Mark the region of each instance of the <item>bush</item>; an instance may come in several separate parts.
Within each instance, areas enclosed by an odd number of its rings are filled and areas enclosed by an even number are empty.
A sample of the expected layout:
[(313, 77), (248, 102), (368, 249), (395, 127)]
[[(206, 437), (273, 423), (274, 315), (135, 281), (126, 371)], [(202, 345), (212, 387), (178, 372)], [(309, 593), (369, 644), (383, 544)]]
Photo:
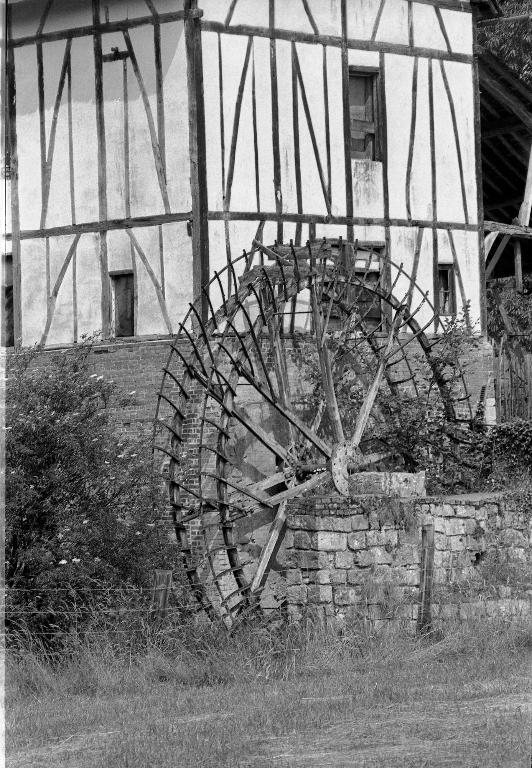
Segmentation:
[(6, 613), (7, 630), (19, 628), (51, 638), (82, 624), (97, 604), (108, 603), (110, 593), (116, 589), (149, 587), (154, 567), (171, 567), (173, 552), (166, 525), (161, 521), (164, 506), (159, 482), (152, 473), (151, 454), (146, 442), (134, 442), (116, 436), (110, 417), (110, 408), (126, 404), (115, 384), (91, 372), (89, 361), (90, 342), (48, 358), (44, 368), (35, 348), (13, 358), (7, 378), (6, 409), (6, 581), (8, 593)]

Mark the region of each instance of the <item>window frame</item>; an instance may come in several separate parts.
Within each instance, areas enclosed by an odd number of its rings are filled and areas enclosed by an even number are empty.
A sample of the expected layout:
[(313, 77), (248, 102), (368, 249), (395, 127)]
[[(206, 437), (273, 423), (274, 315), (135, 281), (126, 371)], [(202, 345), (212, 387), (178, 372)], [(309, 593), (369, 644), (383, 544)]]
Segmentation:
[[(447, 317), (454, 317), (457, 313), (456, 288), (456, 272), (454, 264), (450, 263), (439, 263), (437, 268), (438, 302), (438, 312), (440, 316)], [(440, 299), (441, 295), (440, 280), (440, 272), (447, 272), (448, 276), (448, 289), (449, 299), (448, 303), (451, 311), (443, 311), (442, 303)]]
[[(383, 157), (382, 104), (382, 87), (381, 70), (377, 67), (372, 67), (351, 65), (348, 69), (349, 82), (348, 87), (349, 123), (350, 128), (349, 139), (350, 160), (365, 159), (375, 162), (382, 162)], [(366, 133), (366, 137), (369, 135), (373, 136), (373, 157), (361, 158), (353, 156), (351, 124), (351, 115), (350, 82), (353, 77), (367, 78), (372, 80), (373, 102), (373, 132), (369, 131)], [(367, 122), (369, 125), (371, 121), (359, 121), (363, 123)]]
[[(111, 296), (111, 325), (114, 338), (122, 338), (126, 339), (135, 337), (135, 327), (136, 323), (135, 308), (135, 297), (136, 287), (135, 274), (134, 269), (122, 269), (109, 271), (109, 275)], [(125, 277), (130, 276), (132, 280), (132, 293), (131, 298), (132, 304), (131, 308), (132, 314), (131, 328), (132, 332), (131, 335), (122, 334), (118, 335), (117, 330), (117, 321), (116, 284), (113, 278)]]

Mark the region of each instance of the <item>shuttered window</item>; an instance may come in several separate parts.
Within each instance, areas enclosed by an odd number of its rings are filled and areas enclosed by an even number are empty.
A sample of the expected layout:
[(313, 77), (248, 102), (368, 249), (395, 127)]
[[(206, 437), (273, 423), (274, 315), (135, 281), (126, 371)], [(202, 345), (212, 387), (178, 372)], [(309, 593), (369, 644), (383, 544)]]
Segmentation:
[(111, 280), (114, 334), (117, 337), (128, 337), (134, 335), (134, 277), (132, 272), (115, 273), (110, 276)]
[(350, 119), (351, 157), (355, 159), (361, 159), (380, 160), (380, 144), (378, 132), (378, 76), (375, 72), (369, 73), (350, 69), (349, 79), (349, 101)]
[(438, 268), (439, 305), (439, 311), (440, 315), (452, 315), (456, 314), (455, 281), (453, 265), (440, 265)]

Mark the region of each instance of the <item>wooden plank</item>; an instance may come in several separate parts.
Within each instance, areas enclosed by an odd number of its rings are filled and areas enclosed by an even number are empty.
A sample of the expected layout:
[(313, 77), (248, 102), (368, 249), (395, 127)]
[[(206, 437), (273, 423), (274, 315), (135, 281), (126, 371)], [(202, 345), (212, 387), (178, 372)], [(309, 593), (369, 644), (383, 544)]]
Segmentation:
[(328, 77), (327, 58), (327, 47), (323, 45), (323, 63), (322, 70), (324, 97), (325, 127), (326, 159), (327, 157), (327, 188), (328, 198), (331, 202), (332, 207), (332, 183), (331, 160), (330, 118), (329, 109)]
[(272, 504), (280, 504), (292, 498), (295, 498), (308, 491), (315, 489), (331, 478), (329, 471), (323, 471), (314, 475), (304, 482), (289, 488), (286, 490), (272, 496), (269, 499)]
[(58, 294), (67, 270), (75, 253), (81, 235), (77, 234), (74, 238), (68, 250), (64, 261), (51, 292), (47, 298), (47, 314), (45, 326), (40, 342), (40, 346), (45, 346), (53, 319)]
[(529, 226), (532, 207), (532, 143), (530, 149), (527, 174), (524, 197), (520, 209), (518, 217), (519, 224), (525, 226)]
[(253, 136), (255, 171), (255, 188), (257, 212), (260, 212), (260, 172), (259, 157), (258, 134), (257, 109), (256, 81), (255, 58), (255, 51), (253, 46), (252, 69), (252, 114)]
[[(68, 131), (69, 177), (69, 187), (71, 214), (71, 219), (72, 225), (76, 223), (75, 175), (74, 172), (74, 154), (73, 131), (72, 94), (71, 57), (69, 57), (67, 72), (67, 109)], [(73, 328), (73, 338), (75, 344), (78, 340), (78, 307), (77, 284), (77, 255), (75, 251), (72, 260), (72, 306)]]
[(36, 32), (37, 36), (42, 34), (45, 25), (54, 0), (46, 0), (45, 6), (41, 15), (38, 27)]
[[(33, 230), (24, 230), (20, 232), (20, 239), (40, 239), (48, 237), (58, 237), (91, 232), (100, 232), (157, 226), (169, 223), (189, 221), (192, 217), (192, 211), (175, 213), (116, 219), (110, 219), (94, 222), (90, 222)], [(5, 238), (12, 239), (12, 233), (7, 233)]]
[(42, 43), (36, 46), (37, 66), (37, 78), (38, 100), (40, 151), (40, 166), (41, 172), (40, 176), (41, 188), (41, 207), (43, 206), (45, 198), (46, 157), (46, 138), (45, 115), (44, 67)]
[[(205, 111), (203, 85), (203, 68), (201, 31), (198, 17), (191, 13), (197, 10), (197, 0), (186, 0), (184, 10), (188, 12), (185, 22), (185, 38), (187, 62), (187, 83), (188, 95), (190, 171), (192, 206), (193, 292), (195, 296), (199, 295), (203, 286), (207, 285), (210, 277), (209, 254), (207, 179), (207, 167), (205, 125)], [(201, 312), (204, 322), (208, 316), (208, 306), (203, 294)]]
[[(283, 206), (281, 166), (280, 155), (279, 126), (279, 110), (277, 61), (275, 31), (275, 0), (269, 0), (269, 26), (267, 31), (267, 35), (270, 39), (271, 108), (272, 120), (272, 136), (273, 170), (274, 191), (276, 210), (276, 214), (281, 215)], [(277, 241), (281, 243), (283, 240), (283, 227), (282, 223), (278, 218), (277, 229)]]
[(458, 283), (464, 316), (467, 330), (470, 331), (472, 330), (471, 326), (470, 315), (468, 307), (468, 298), (466, 294), (465, 288), (461, 272), (460, 261), (457, 252), (453, 234), (451, 230), (447, 230), (447, 235), (453, 258), (454, 272)]
[(425, 229), (420, 227), (417, 232), (411, 276), (410, 283), (406, 300), (406, 304), (409, 311), (411, 310), (412, 301), (418, 273), (420, 256)]
[(464, 172), (460, 138), (454, 100), (445, 68), (444, 62), (440, 59), (440, 69), (449, 106), (452, 122), (454, 139), (457, 156), (461, 189), (465, 223), (469, 223), (469, 217), (466, 186)]
[[(381, 123), (380, 140), (380, 153), (383, 170), (383, 197), (385, 225), (385, 244), (387, 259), (381, 263), (384, 288), (388, 293), (391, 289), (391, 253), (390, 214), (389, 170), (388, 151), (388, 131), (386, 85), (386, 55), (381, 51), (379, 58), (379, 73), (377, 86), (379, 90), (378, 108), (380, 113), (379, 118)], [(391, 306), (385, 302), (382, 308), (383, 313), (391, 322)]]
[(518, 239), (514, 243), (514, 262), (515, 276), (516, 290), (521, 293), (523, 289), (523, 282), (522, 259), (521, 243)]
[(235, 104), (229, 160), (227, 177), (224, 200), (224, 209), (229, 210), (230, 205), (236, 158), (236, 152), (244, 90), (248, 71), (253, 42), (252, 36), (248, 40)]
[(502, 234), (509, 234), (513, 237), (521, 239), (532, 239), (532, 227), (528, 227), (514, 224), (507, 224), (490, 221), (484, 221), (484, 231), (489, 232), (498, 232)]
[(432, 271), (433, 273), (433, 304), (435, 312), (435, 324), (434, 331), (438, 331), (440, 316), (439, 298), (438, 259), (437, 213), (437, 177), (435, 131), (434, 100), (433, 63), (431, 58), (428, 63), (428, 81), (429, 103), (429, 135), (431, 158), (431, 189), (432, 211), (432, 235), (433, 257)]
[(412, 85), (412, 100), (411, 111), (410, 134), (408, 155), (405, 188), (406, 205), (407, 217), (410, 221), (412, 217), (411, 210), (411, 182), (417, 120), (417, 99), (419, 72), (419, 59), (416, 57), (414, 61)]
[(231, 3), (226, 16), (224, 23), (227, 27), (230, 24), (237, 4), (238, 0), (231, 0)]
[(304, 110), (316, 162), (318, 173), (328, 215), (331, 214), (331, 202), (328, 195), (328, 185), (325, 179), (315, 133), (312, 121), (312, 117), (309, 106), (296, 48), (294, 43), (292, 49), (293, 60), (293, 64), (295, 68)]
[[(15, 350), (19, 348), (22, 342), (21, 287), (21, 268), (20, 225), (18, 179), (18, 155), (16, 117), (16, 83), (14, 50), (8, 46), (6, 54), (6, 67), (5, 71), (7, 96), (6, 113), (7, 118), (6, 133), (9, 148), (10, 170), (10, 185), (12, 242), (11, 246), (13, 277), (13, 317)], [(8, 39), (11, 35), (12, 29), (12, 4), (7, 4), (5, 12), (6, 28)]]
[[(98, 201), (99, 215), (101, 222), (107, 218), (107, 185), (106, 166), (107, 168), (104, 108), (102, 58), (102, 45), (101, 34), (95, 33), (93, 39), (93, 44), (95, 75), (95, 91), (98, 165)], [(103, 338), (108, 338), (110, 333), (111, 313), (110, 288), (108, 270), (107, 240), (105, 230), (99, 230), (99, 251), (101, 290), (101, 307), (102, 329)], [(93, 25), (99, 24), (100, 16), (100, 0), (92, 0)]]
[(72, 42), (69, 38), (66, 42), (65, 48), (56, 97), (54, 104), (47, 151), (45, 156), (42, 201), (41, 208), (40, 227), (44, 229), (46, 222), (51, 181), (52, 167), (58, 117), (63, 95), (67, 72), (70, 67), (71, 46)]
[(71, 38), (75, 38), (119, 32), (157, 23), (162, 24), (185, 20), (189, 18), (200, 18), (203, 11), (195, 10), (187, 11), (178, 11), (161, 14), (134, 18), (129, 18), (116, 21), (86, 25), (58, 30), (51, 32), (11, 39), (9, 43), (10, 47), (19, 47), (36, 44), (54, 42)]
[(445, 25), (441, 12), (441, 8), (435, 5), (435, 11), (439, 26), (446, 45), (447, 50), (450, 54), (452, 51), (452, 49), (448, 34)]
[(148, 96), (128, 31), (124, 30), (123, 35), (132, 66), (137, 82), (146, 114), (152, 149), (157, 176), (165, 213), (170, 213), (170, 205), (166, 181), (166, 176), (163, 163), (156, 129), (152, 111)]
[(159, 282), (151, 266), (147, 257), (130, 228), (126, 232), (132, 243), (154, 287), (160, 307), (162, 315), (169, 333), (172, 334), (172, 324), (169, 315), (165, 299)]
[(432, 628), (432, 619), (431, 612), (434, 558), (434, 523), (429, 523), (422, 526), (421, 559), (420, 588), (419, 601), (419, 609), (417, 626), (418, 632), (426, 634), (430, 632)]
[(339, 408), (334, 387), (334, 382), (330, 357), (326, 343), (323, 337), (323, 326), (321, 313), (317, 295), (315, 281), (313, 281), (310, 288), (311, 298), (311, 303), (318, 356), (320, 365), (322, 385), (328, 412), (334, 435), (334, 439), (337, 444), (345, 440)]
[(486, 268), (485, 275), (486, 280), (490, 279), (491, 276), (500, 258), (510, 239), (510, 235), (504, 235), (489, 264)]
[(319, 30), (316, 23), (313, 15), (307, 0), (302, 0), (304, 9), (310, 24), (314, 32), (314, 34), (319, 35)]
[[(349, 92), (349, 74), (348, 51), (348, 43), (347, 0), (341, 0), (341, 19), (342, 27), (341, 50), (342, 82), (342, 100), (344, 144), (344, 160), (346, 192), (346, 215), (348, 218), (353, 217), (354, 212), (351, 152), (350, 115)], [(347, 231), (347, 238), (349, 242), (354, 242), (354, 233), (353, 226), (348, 226)]]
[(210, 21), (202, 21), (201, 26), (203, 30), (245, 36), (251, 36), (269, 38), (275, 40), (283, 40), (342, 48), (345, 41), (345, 48), (366, 51), (375, 51), (400, 55), (432, 58), (471, 64), (473, 60), (472, 56), (468, 54), (450, 53), (446, 51), (417, 46), (411, 48), (409, 45), (367, 40), (355, 38), (341, 37), (330, 35), (318, 35), (291, 30), (277, 28), (272, 31), (270, 27), (261, 27), (250, 25), (234, 25), (227, 27), (222, 22)]
[[(292, 115), (293, 131), (294, 153), (294, 166), (296, 193), (297, 210), (299, 214), (303, 213), (302, 191), (300, 149), (299, 106), (299, 94), (296, 64), (297, 51), (294, 43), (292, 43), (291, 55), (292, 93)], [(301, 224), (298, 222), (296, 233), (296, 242), (297, 240), (297, 235), (301, 230)]]
[(375, 42), (376, 38), (380, 24), (385, 5), (386, 5), (386, 0), (380, 0), (380, 2), (374, 23), (372, 30), (370, 41)]

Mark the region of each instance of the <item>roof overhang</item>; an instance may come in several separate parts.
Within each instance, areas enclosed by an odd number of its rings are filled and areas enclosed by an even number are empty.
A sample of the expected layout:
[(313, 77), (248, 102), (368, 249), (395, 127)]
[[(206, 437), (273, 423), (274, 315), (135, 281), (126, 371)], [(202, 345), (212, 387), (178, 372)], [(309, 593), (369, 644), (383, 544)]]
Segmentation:
[(502, 9), (499, 4), (498, 0), (471, 0), (471, 5), (476, 8), (478, 8), (480, 19), (499, 17), (503, 15)]

